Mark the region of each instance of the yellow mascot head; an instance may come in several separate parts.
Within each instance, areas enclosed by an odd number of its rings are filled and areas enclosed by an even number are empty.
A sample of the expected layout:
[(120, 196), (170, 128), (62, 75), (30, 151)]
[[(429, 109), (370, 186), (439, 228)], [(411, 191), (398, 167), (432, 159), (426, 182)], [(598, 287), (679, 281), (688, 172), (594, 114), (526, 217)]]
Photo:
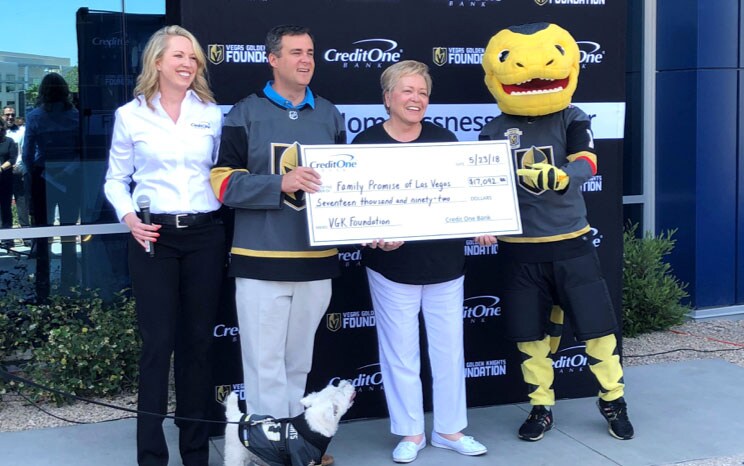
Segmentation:
[(535, 23), (510, 27), (500, 31), (491, 38), (485, 51), (482, 63), (485, 73), (485, 83), (495, 98), (502, 112), (513, 115), (538, 116), (552, 113), (568, 108), (577, 85), (579, 70), (579, 48), (572, 36), (564, 29), (554, 24), (546, 23)]

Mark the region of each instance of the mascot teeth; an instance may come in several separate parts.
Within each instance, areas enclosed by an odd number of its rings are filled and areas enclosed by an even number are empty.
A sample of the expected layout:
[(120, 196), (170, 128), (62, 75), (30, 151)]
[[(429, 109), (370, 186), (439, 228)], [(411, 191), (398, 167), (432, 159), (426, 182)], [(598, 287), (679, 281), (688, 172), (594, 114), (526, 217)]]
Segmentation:
[(510, 95), (521, 95), (540, 94), (544, 94), (563, 91), (561, 90), (563, 90), (562, 86), (557, 88), (544, 90), (540, 90), (522, 91), (510, 92)]

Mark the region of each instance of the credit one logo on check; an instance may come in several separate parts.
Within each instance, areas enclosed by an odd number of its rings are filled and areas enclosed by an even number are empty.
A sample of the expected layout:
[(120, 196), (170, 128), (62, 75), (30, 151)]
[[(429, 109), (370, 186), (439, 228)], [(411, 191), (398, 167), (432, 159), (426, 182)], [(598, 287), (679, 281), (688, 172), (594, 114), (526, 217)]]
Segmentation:
[(309, 167), (314, 168), (328, 169), (337, 168), (355, 168), (357, 164), (355, 157), (351, 154), (335, 154), (331, 156), (330, 155), (330, 159), (326, 161), (314, 161), (309, 164)]

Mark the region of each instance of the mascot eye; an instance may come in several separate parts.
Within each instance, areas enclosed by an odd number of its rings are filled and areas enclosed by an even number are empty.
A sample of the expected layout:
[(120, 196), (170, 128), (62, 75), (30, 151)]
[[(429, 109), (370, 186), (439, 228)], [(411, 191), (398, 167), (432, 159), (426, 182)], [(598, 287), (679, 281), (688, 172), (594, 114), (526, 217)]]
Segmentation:
[(501, 63), (505, 62), (509, 54), (509, 50), (503, 50), (499, 53), (498, 58)]
[(565, 49), (560, 45), (555, 45), (556, 49), (558, 50), (561, 55), (565, 55)]

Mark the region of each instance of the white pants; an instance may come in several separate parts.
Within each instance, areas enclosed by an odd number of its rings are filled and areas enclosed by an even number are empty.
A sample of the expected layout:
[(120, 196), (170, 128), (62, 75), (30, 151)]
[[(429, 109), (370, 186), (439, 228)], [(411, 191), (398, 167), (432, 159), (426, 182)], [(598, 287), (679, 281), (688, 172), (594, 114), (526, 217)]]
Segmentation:
[(296, 416), (304, 410), (299, 401), (304, 396), (307, 376), (311, 368), (315, 335), (319, 323), (327, 309), (331, 296), (331, 279), (305, 282), (283, 282), (236, 278), (236, 305), (240, 335), (246, 405), (249, 413), (265, 414), (280, 418)]
[(367, 272), (373, 306), (375, 311), (381, 369), (386, 399), (391, 421), (391, 433), (398, 435), (407, 436), (425, 433), (422, 388), (420, 376), (419, 312), (423, 310), (433, 382), (433, 407), (434, 431), (446, 434), (459, 432), (467, 426), (463, 339), (463, 276), (448, 282), (429, 285), (409, 285), (390, 281), (378, 273), (368, 268)]

